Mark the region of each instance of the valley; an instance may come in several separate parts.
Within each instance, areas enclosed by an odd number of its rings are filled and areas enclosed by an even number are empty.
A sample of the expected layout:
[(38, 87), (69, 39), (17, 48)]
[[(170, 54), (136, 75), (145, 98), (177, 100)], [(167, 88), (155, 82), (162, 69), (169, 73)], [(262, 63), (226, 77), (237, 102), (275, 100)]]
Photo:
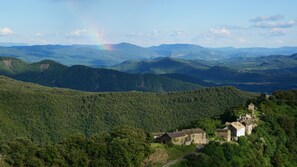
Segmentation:
[(297, 29), (296, 0), (272, 1), (202, 0), (45, 0), (1, 0), (0, 13), (0, 167), (297, 167)]
[[(192, 50), (197, 51), (202, 49), (202, 47), (178, 44), (174, 45), (164, 45), (150, 48), (151, 52), (144, 52), (145, 48), (140, 48), (135, 45), (124, 43), (112, 46), (115, 50), (109, 52), (114, 52), (119, 49), (125, 55), (119, 62), (121, 63), (101, 68), (97, 68), (90, 64), (91, 67), (83, 65), (83, 60), (72, 66), (66, 66), (70, 63), (62, 64), (53, 61), (58, 60), (53, 57), (41, 56), (37, 54), (39, 62), (29, 63), (22, 60), (21, 59), (27, 59), (25, 54), (35, 55), (35, 50), (41, 51), (50, 50), (54, 50), (58, 47), (57, 56), (63, 56), (58, 52), (67, 49), (70, 53), (75, 52), (80, 53), (85, 55), (84, 50), (88, 48), (96, 49), (95, 46), (24, 46), (23, 49), (17, 52), (13, 50), (9, 57), (1, 57), (0, 68), (0, 73), (18, 80), (37, 83), (41, 85), (75, 89), (77, 90), (98, 92), (99, 91), (132, 91), (163, 92), (192, 90), (204, 87), (221, 86), (233, 86), (242, 90), (260, 93), (271, 93), (276, 90), (284, 90), (296, 88), (297, 77), (296, 72), (297, 65), (296, 54), (288, 55), (277, 55), (255, 56), (259, 54), (269, 53), (273, 51), (277, 53), (292, 53), (295, 48), (255, 49), (235, 49), (233, 53), (236, 51), (244, 51), (252, 54), (231, 56), (231, 51), (227, 57), (222, 57), (217, 60), (204, 59), (202, 60), (189, 58), (181, 56), (174, 56), (175, 52), (181, 52), (183, 54)], [(147, 55), (138, 58), (129, 56), (130, 51), (136, 54)], [(103, 57), (99, 47), (89, 54), (95, 53)], [(23, 54), (18, 56), (20, 59), (14, 58), (14, 52)], [(224, 55), (222, 49), (214, 49), (222, 52), (217, 54)], [(113, 58), (119, 57), (114, 55), (108, 55), (108, 57)], [(159, 53), (152, 54), (148, 54), (157, 50)], [(166, 51), (166, 55), (157, 55)], [(0, 52), (0, 56), (7, 55)], [(196, 51), (193, 55), (200, 55)], [(7, 46), (5, 49), (12, 49)], [(48, 52), (43, 54), (50, 55)], [(203, 48), (204, 51), (208, 49)], [(22, 48), (18, 46), (18, 49)]]

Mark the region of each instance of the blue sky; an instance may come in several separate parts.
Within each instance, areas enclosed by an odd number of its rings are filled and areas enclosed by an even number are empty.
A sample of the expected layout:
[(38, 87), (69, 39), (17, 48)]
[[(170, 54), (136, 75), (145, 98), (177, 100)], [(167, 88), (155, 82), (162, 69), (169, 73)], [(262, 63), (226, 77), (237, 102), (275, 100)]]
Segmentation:
[(128, 42), (143, 46), (147, 46), (158, 45), (164, 43), (187, 43), (196, 44), (208, 47), (225, 47), (229, 46), (238, 47), (266, 47), (297, 46), (297, 14), (296, 10), (297, 0), (1, 0), (0, 13), (0, 42), (19, 42), (31, 44), (97, 44)]

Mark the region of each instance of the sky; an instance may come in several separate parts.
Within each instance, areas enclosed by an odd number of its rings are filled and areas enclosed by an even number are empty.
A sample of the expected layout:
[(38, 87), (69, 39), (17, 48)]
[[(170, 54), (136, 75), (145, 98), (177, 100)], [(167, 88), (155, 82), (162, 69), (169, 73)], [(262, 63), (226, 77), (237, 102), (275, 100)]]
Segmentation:
[(126, 42), (142, 46), (154, 46), (162, 44), (183, 43), (195, 44), (207, 47), (270, 47), (297, 46), (297, 14), (296, 10), (297, 0), (0, 0), (0, 42), (26, 43), (32, 45), (37, 44), (41, 45), (46, 44), (90, 44), (94, 45), (111, 44)]

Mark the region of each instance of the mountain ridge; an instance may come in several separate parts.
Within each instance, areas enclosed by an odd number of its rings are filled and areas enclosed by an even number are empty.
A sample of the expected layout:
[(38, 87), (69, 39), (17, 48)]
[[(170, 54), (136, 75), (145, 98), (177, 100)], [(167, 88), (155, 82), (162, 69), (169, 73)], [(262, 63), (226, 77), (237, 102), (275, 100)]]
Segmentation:
[[(6, 57), (0, 57), (0, 74), (8, 76), (18, 80), (36, 83), (47, 86), (56, 87), (68, 88), (85, 91), (91, 91), (95, 92), (104, 91), (143, 91), (160, 92), (177, 91), (192, 90), (202, 88), (199, 85), (152, 74), (130, 74), (113, 70), (105, 69), (99, 69), (81, 65), (77, 65), (69, 67), (51, 60), (42, 60), (44, 61), (29, 64), (21, 60), (14, 58), (13, 59)], [(10, 64), (4, 63), (8, 61)]]
[(38, 45), (18, 46), (0, 47), (0, 56), (6, 56), (15, 57), (30, 62), (36, 62), (45, 59), (51, 59), (66, 65), (75, 65), (77, 64), (98, 67), (110, 66), (118, 64), (128, 60), (148, 60), (160, 57), (173, 57), (190, 60), (210, 60), (214, 61), (218, 60), (222, 60), (234, 57), (250, 57), (267, 56), (272, 54), (289, 55), (297, 53), (297, 47), (266, 48), (209, 48), (193, 44), (165, 44), (157, 46), (147, 47), (143, 47), (128, 43), (121, 43), (117, 44), (91, 45), (76, 44), (74, 45)]

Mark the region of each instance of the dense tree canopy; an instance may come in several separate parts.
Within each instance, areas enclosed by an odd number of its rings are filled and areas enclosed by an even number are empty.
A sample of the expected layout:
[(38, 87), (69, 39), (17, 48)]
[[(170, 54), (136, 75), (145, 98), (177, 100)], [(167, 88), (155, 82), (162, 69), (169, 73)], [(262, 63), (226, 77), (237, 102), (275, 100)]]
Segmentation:
[(106, 133), (96, 134), (86, 138), (85, 136), (77, 134), (78, 135), (73, 135), (56, 144), (51, 143), (47, 143), (44, 145), (38, 145), (26, 138), (17, 138), (9, 142), (1, 147), (1, 151), (4, 155), (3, 158), (6, 163), (12, 166), (30, 166), (34, 167), (51, 166), (59, 166), (84, 167), (89, 166), (93, 167), (100, 166), (112, 166), (116, 167), (131, 166), (140, 166), (144, 158), (148, 156), (150, 152), (150, 148), (149, 146), (150, 140), (147, 135), (143, 130), (125, 126), (114, 129), (110, 134)]

